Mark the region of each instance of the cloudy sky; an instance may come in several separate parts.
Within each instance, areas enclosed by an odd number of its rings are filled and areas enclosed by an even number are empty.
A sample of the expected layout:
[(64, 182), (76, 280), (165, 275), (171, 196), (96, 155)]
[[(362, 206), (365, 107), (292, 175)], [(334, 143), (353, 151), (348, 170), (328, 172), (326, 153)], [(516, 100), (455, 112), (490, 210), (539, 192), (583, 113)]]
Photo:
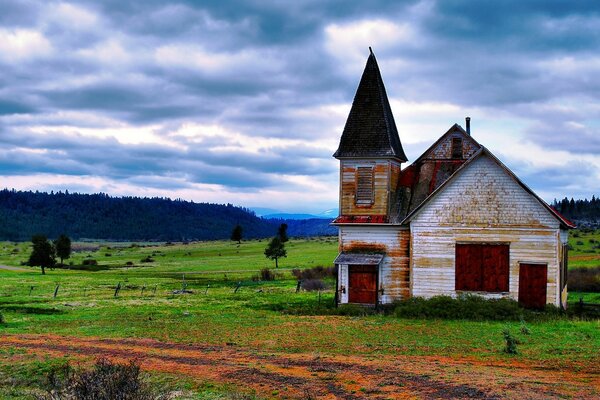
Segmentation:
[(600, 2), (592, 1), (376, 1), (259, 0), (251, 1), (58, 1), (0, 0), (0, 174), (3, 188), (107, 193), (113, 195), (168, 196), (174, 198), (271, 208), (291, 212), (317, 212), (337, 207), (338, 163), (332, 158), (368, 53), (368, 46), (372, 46), (379, 62), (405, 151), (411, 162), (454, 123), (471, 115), (473, 136), (491, 150), (547, 201), (565, 196), (582, 197), (600, 194)]

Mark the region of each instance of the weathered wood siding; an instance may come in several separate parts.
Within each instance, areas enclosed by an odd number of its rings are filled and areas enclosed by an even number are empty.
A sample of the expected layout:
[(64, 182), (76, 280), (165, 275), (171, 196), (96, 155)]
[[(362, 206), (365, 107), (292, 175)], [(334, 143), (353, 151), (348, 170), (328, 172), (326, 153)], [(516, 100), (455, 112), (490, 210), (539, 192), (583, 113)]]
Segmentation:
[(462, 139), (462, 158), (467, 159), (469, 158), (480, 148), (474, 140), (460, 132), (452, 132), (441, 138), (438, 144), (430, 150), (423, 158), (428, 159), (452, 159), (452, 142), (453, 138), (458, 138)]
[[(403, 228), (399, 226), (384, 226), (380, 225), (374, 226), (363, 225), (359, 226), (349, 226), (345, 225), (339, 227), (340, 237), (340, 251), (351, 252), (383, 252), (385, 256), (379, 267), (379, 287), (380, 291), (379, 302), (388, 303), (394, 300), (408, 297), (410, 285), (409, 260), (409, 248), (410, 234), (407, 228)], [(339, 289), (343, 287), (348, 288), (348, 270), (346, 265), (340, 266)], [(340, 293), (340, 303), (348, 303), (347, 289), (345, 294)]]
[[(394, 183), (400, 170), (400, 164), (392, 160), (341, 160), (340, 165), (341, 170), (340, 179), (340, 215), (389, 215), (391, 175), (395, 175)], [(357, 172), (357, 167), (372, 167), (374, 172), (373, 180), (374, 200), (372, 204), (356, 204)]]
[[(548, 267), (548, 279), (547, 302), (558, 305), (560, 297), (559, 290), (559, 222), (536, 199), (522, 188), (506, 171), (484, 155), (469, 165), (420, 210), (410, 223), (411, 233), (411, 295), (427, 297), (443, 294), (455, 296), (455, 243), (486, 242), (508, 243), (510, 247), (510, 269), (509, 292), (502, 295), (518, 299), (519, 263), (546, 263)], [(500, 295), (481, 293), (488, 297), (497, 297)]]

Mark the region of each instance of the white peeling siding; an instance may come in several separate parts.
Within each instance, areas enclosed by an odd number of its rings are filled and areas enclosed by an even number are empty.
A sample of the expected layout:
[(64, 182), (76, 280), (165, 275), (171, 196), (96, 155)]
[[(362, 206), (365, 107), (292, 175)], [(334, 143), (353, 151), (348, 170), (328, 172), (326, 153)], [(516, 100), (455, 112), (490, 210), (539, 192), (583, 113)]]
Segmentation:
[(469, 226), (493, 226), (540, 227), (559, 228), (559, 223), (554, 216), (531, 195), (526, 191), (502, 168), (486, 155), (482, 156), (468, 165), (445, 187), (435, 195), (412, 220), (411, 225), (429, 226), (444, 225)]
[[(510, 247), (509, 274), (509, 291), (506, 295), (516, 300), (518, 299), (519, 269), (519, 263), (546, 263), (548, 267), (547, 303), (558, 304), (559, 297), (558, 286), (559, 273), (558, 242), (555, 230), (537, 230), (498, 228), (479, 229), (442, 227), (435, 228), (411, 226), (411, 232), (413, 245), (412, 254), (412, 296), (431, 297), (437, 295), (456, 295), (455, 286), (455, 243), (460, 242), (499, 242), (508, 243)], [(484, 294), (484, 297), (500, 297), (499, 294)]]
[[(483, 155), (469, 165), (420, 210), (410, 223), (412, 248), (411, 273), (412, 295), (426, 297), (444, 294), (455, 295), (455, 246), (457, 242), (502, 242), (510, 244), (509, 296), (518, 300), (519, 263), (546, 263), (548, 267), (547, 303), (559, 305), (559, 221), (529, 193), (525, 190), (502, 168), (487, 156)], [(498, 297), (498, 294), (483, 294), (487, 297)]]

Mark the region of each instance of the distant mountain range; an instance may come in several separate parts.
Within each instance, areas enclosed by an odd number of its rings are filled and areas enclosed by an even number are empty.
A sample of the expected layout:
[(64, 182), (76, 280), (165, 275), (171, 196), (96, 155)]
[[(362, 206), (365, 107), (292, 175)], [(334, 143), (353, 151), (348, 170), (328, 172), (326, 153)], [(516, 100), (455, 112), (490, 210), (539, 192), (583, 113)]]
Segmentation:
[(257, 214), (255, 215), (268, 219), (284, 219), (295, 220), (318, 219), (329, 219), (333, 220), (338, 214), (338, 209), (333, 209), (327, 210), (317, 214), (295, 213), (286, 213), (278, 210), (265, 208), (249, 208)]
[[(279, 214), (277, 218), (258, 217), (252, 210), (227, 204), (200, 203), (164, 198), (115, 197), (104, 194), (49, 193), (9, 190), (0, 190), (0, 240), (22, 241), (30, 240), (33, 234), (44, 234), (52, 239), (64, 233), (76, 240), (87, 239), (141, 241), (172, 241), (228, 239), (234, 226), (239, 223), (244, 229), (244, 238), (258, 238), (274, 236), (280, 223), (288, 223), (288, 236), (311, 236), (337, 233), (337, 229), (329, 225), (333, 218), (294, 218)], [(288, 214), (292, 216), (301, 214)]]

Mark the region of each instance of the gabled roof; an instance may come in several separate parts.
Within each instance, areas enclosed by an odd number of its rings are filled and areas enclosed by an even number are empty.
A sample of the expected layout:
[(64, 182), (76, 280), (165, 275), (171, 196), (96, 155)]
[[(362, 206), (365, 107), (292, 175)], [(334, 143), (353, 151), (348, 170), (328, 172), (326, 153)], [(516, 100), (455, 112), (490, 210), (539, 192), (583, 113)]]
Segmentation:
[(441, 142), (449, 135), (457, 133), (461, 134), (465, 139), (473, 142), (477, 147), (481, 147), (481, 145), (457, 123), (452, 126), (426, 150), (422, 153), (423, 154), (412, 163), (415, 164), (423, 159), (428, 157), (433, 149), (435, 149), (439, 144)]
[(499, 166), (518, 184), (527, 192), (531, 195), (559, 221), (561, 227), (568, 229), (576, 228), (575, 224), (564, 217), (554, 209), (551, 207), (523, 182), (505, 165), (485, 147), (481, 146), (481, 148), (470, 158), (464, 163), (446, 180), (404, 218), (401, 224), (405, 224), (411, 221), (435, 195), (441, 191), (463, 171), (477, 159), (485, 154)]
[(381, 75), (375, 56), (371, 51), (354, 98), (350, 112), (344, 128), (338, 149), (333, 156), (337, 158), (353, 158), (386, 157), (407, 161), (407, 158), (403, 150)]
[[(401, 220), (425, 200), (436, 189), (442, 184), (482, 146), (473, 138), (458, 124), (454, 124), (446, 132), (409, 166), (402, 170), (398, 178), (396, 204), (391, 208), (398, 213), (391, 219), (397, 222)], [(448, 147), (443, 145), (444, 141), (450, 140), (450, 137), (463, 137), (461, 144), (465, 158), (453, 158)]]

